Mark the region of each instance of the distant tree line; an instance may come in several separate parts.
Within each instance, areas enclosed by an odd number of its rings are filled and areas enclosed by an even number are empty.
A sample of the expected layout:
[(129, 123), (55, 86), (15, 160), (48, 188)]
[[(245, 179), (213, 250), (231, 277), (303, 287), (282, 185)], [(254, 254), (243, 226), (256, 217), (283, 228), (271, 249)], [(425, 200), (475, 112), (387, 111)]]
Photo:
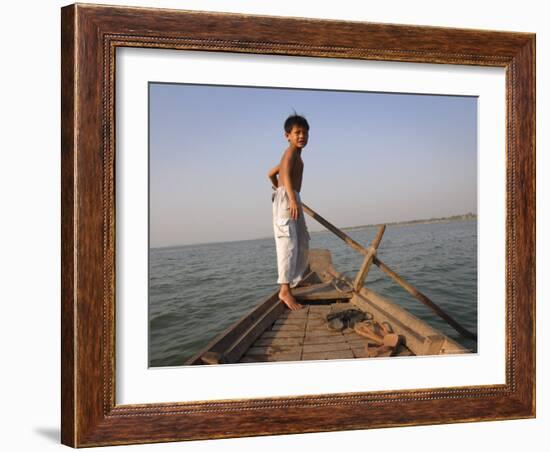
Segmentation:
[(465, 214), (456, 215), (445, 217), (434, 217), (427, 219), (422, 219), (412, 220), (393, 222), (373, 224), (369, 224), (357, 226), (348, 227), (340, 228), (343, 230), (347, 230), (360, 229), (368, 227), (374, 227), (382, 225), (380, 224), (385, 224), (388, 226), (403, 225), (407, 225), (423, 223), (433, 223), (455, 221), (460, 221), (477, 219), (477, 214), (471, 213), (473, 212), (469, 212)]

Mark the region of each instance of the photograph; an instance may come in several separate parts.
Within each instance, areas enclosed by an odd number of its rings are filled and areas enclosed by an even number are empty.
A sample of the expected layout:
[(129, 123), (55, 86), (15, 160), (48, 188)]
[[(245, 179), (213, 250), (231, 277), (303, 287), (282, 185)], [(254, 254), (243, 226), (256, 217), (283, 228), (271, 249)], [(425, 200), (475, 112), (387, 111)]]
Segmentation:
[(148, 265), (148, 367), (160, 367), (328, 360), (394, 358), (412, 359), (416, 356), (478, 353), (478, 100), (477, 96), (176, 83), (148, 82), (148, 192), (149, 236)]
[[(347, 431), (369, 430), (369, 444), (388, 445), (388, 436), (409, 448), (406, 431), (425, 432), (428, 426), (536, 418), (537, 414), (536, 309), (536, 215), (535, 138), (537, 32), (543, 28), (514, 20), (482, 23), (457, 11), (452, 18), (370, 14), (348, 16), (307, 14), (294, 5), (280, 16), (267, 11), (211, 11), (175, 8), (78, 4), (63, 6), (56, 22), (60, 67), (60, 175), (60, 309), (60, 340), (57, 346), (60, 395), (57, 399), (60, 442), (72, 448), (266, 436), (304, 437), (317, 432), (333, 439)], [(441, 444), (453, 428), (462, 437), (461, 426), (430, 428), (430, 444)], [(501, 438), (498, 428), (482, 431)]]

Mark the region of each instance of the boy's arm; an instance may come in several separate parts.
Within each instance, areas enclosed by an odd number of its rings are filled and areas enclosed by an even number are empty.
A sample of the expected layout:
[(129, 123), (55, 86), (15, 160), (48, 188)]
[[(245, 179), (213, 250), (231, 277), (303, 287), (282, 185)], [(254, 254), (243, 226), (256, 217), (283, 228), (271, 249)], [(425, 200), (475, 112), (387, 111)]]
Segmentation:
[(277, 176), (279, 172), (280, 168), (280, 165), (277, 165), (277, 166), (271, 169), (268, 173), (268, 177), (272, 183), (274, 189), (278, 187), (278, 180)]
[(292, 184), (291, 171), (294, 165), (296, 157), (296, 153), (290, 149), (285, 152), (280, 165), (280, 177), (282, 180), (289, 200), (290, 214), (291, 218), (295, 220), (298, 218), (299, 213), (299, 209), (293, 186)]

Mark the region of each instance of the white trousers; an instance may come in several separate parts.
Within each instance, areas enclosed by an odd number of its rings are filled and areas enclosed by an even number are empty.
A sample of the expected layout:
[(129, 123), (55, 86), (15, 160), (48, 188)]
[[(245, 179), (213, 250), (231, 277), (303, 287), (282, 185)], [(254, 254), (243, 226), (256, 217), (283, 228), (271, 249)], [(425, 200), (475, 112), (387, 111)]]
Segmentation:
[[(273, 210), (273, 224), (276, 247), (278, 274), (277, 284), (288, 283), (291, 288), (296, 286), (306, 275), (308, 268), (308, 259), (307, 255), (310, 237), (307, 228), (303, 210), (300, 209), (298, 220), (294, 220), (290, 218), (289, 200), (284, 186), (280, 186), (274, 193), (272, 206)], [(297, 202), (301, 201), (299, 193), (295, 192)]]

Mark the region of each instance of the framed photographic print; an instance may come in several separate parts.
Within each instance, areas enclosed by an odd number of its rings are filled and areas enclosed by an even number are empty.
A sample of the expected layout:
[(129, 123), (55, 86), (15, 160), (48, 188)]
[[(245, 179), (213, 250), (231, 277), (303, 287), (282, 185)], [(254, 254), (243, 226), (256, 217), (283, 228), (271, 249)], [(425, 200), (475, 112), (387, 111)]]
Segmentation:
[(76, 447), (520, 418), (535, 416), (535, 112), (535, 38), (533, 34), (76, 4), (62, 8), (62, 443)]

